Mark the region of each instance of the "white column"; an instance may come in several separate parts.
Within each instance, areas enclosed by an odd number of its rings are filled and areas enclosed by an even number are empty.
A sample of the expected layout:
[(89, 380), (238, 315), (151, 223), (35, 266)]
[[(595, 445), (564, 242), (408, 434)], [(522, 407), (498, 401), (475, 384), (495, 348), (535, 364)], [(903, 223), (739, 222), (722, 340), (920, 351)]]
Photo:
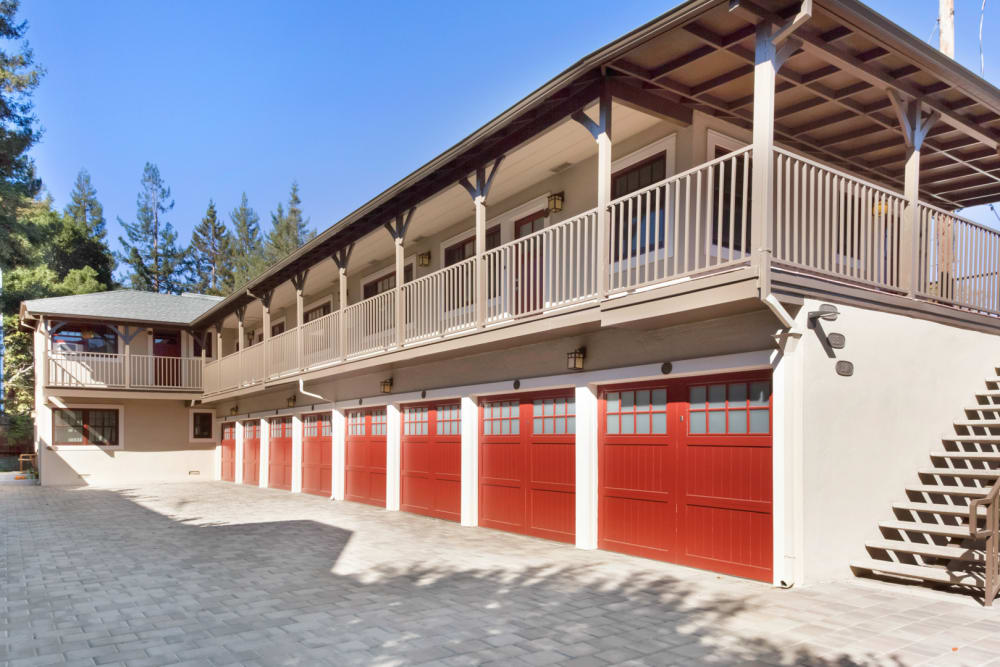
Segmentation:
[[(772, 494), (773, 552), (773, 584), (778, 585), (801, 584), (805, 580), (802, 560), (804, 532), (802, 503), (794, 500), (804, 498), (802, 467), (803, 462), (802, 437), (804, 343), (799, 337), (787, 337), (782, 350), (774, 352), (772, 383), (773, 387)], [(797, 327), (805, 328), (805, 322), (798, 322)], [(802, 309), (800, 316), (807, 310)]]
[(266, 381), (270, 373), (268, 362), (269, 356), (269, 339), (271, 335), (271, 324), (270, 299), (266, 303), (262, 302), (262, 351), (263, 357), (264, 379)]
[(262, 489), (268, 487), (269, 457), (269, 425), (267, 420), (262, 418), (260, 421), (260, 429), (261, 433), (260, 442), (260, 454), (259, 458), (260, 464), (259, 485)]
[(304, 422), (301, 414), (294, 414), (292, 417), (292, 459), (291, 492), (302, 493), (302, 473)]
[(243, 483), (244, 446), (244, 434), (243, 423), (237, 420), (235, 423), (235, 436), (236, 440), (235, 447), (235, 468), (234, 481), (238, 484)]
[[(612, 145), (609, 128), (599, 134), (597, 138), (598, 152), (598, 188), (597, 192), (598, 222), (597, 255), (598, 259), (597, 273), (597, 287), (599, 296), (603, 298), (607, 294), (610, 268), (610, 245), (611, 215), (609, 206), (611, 201), (611, 179)], [(610, 118), (610, 109), (606, 115)]]
[[(296, 367), (302, 369), (304, 357), (303, 344), (304, 306), (304, 298), (303, 289), (297, 287), (296, 292), (296, 325), (297, 329), (296, 338)], [(302, 283), (304, 286), (304, 279)]]
[(462, 526), (478, 526), (478, 491), (479, 487), (478, 470), (478, 453), (479, 410), (477, 398), (465, 395), (461, 399), (461, 522)]
[(474, 198), (475, 216), (475, 251), (476, 255), (475, 266), (475, 304), (474, 309), (477, 327), (481, 328), (485, 325), (486, 317), (487, 287), (486, 262), (484, 258), (486, 230), (486, 211), (485, 198), (482, 194)]
[(396, 293), (395, 298), (395, 319), (396, 343), (398, 347), (402, 347), (405, 339), (405, 308), (403, 287), (405, 282), (405, 268), (404, 241), (403, 236), (398, 236), (394, 239), (395, 257)]
[(346, 434), (345, 413), (341, 410), (334, 408), (332, 412), (331, 422), (332, 432), (332, 480), (331, 487), (333, 500), (343, 501), (345, 497)]
[(390, 511), (398, 511), (400, 507), (401, 485), (401, 444), (402, 426), (401, 411), (398, 404), (391, 403), (386, 406), (387, 418), (386, 465), (386, 509)]
[(575, 454), (576, 458), (576, 547), (584, 549), (597, 549), (598, 521), (598, 397), (596, 386), (581, 385), (575, 388), (576, 422)]
[[(345, 357), (346, 345), (346, 315), (345, 310), (347, 306), (347, 275), (346, 268), (340, 267), (338, 271), (339, 309), (340, 312), (338, 324), (338, 351), (337, 358), (341, 359)], [(338, 413), (335, 409), (334, 414)], [(341, 413), (341, 419), (344, 417)]]

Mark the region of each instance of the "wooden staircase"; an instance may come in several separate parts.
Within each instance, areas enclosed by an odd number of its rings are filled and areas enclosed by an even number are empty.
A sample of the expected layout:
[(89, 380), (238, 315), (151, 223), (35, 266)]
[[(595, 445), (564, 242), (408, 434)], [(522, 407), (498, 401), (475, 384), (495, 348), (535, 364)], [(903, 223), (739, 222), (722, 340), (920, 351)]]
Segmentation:
[(975, 405), (965, 408), (965, 419), (954, 422), (955, 435), (942, 438), (943, 448), (930, 454), (930, 465), (918, 472), (919, 482), (906, 487), (907, 501), (893, 504), (894, 520), (878, 523), (881, 538), (866, 542), (868, 558), (852, 561), (851, 566), (855, 574), (920, 582), (930, 585), (968, 591), (981, 597), (985, 606), (991, 606), (1000, 588), (1000, 497), (1000, 376), (986, 378), (986, 390), (976, 395)]

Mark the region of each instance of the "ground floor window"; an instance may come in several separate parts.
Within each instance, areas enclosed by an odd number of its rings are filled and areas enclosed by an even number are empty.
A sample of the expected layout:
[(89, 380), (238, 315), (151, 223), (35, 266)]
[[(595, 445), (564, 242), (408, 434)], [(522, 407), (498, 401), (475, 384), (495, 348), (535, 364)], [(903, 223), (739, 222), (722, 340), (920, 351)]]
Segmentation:
[(121, 443), (119, 409), (70, 408), (53, 410), (53, 444), (58, 446), (91, 445), (106, 447), (117, 447)]
[[(207, 411), (192, 411), (191, 415), (190, 430), (190, 441), (203, 440), (211, 440), (215, 437), (213, 431), (214, 413)], [(226, 438), (226, 433), (224, 428), (223, 439), (234, 439), (232, 438)]]

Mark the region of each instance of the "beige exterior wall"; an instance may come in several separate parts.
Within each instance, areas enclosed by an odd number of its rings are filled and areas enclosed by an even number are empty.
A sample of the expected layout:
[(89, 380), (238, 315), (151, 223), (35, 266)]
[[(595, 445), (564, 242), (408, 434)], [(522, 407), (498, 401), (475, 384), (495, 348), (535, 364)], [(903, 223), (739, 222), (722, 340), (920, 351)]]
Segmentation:
[[(158, 481), (212, 480), (215, 476), (216, 442), (189, 443), (189, 410), (184, 401), (172, 400), (49, 397), (47, 402), (36, 402), (36, 445), (39, 456), (42, 485), (114, 485)], [(57, 402), (68, 407), (94, 405), (122, 406), (124, 427), (121, 447), (116, 449), (66, 446), (52, 448), (52, 410)]]
[[(1000, 358), (1000, 337), (899, 315), (836, 304), (841, 313), (837, 321), (821, 323), (825, 331), (845, 334), (847, 345), (832, 358), (824, 350), (817, 331), (806, 328), (807, 312), (818, 308), (820, 301), (809, 299), (796, 316), (804, 334), (796, 350), (798, 379), (792, 384), (801, 388), (800, 417), (789, 426), (789, 454), (800, 477), (789, 479), (789, 527), (798, 528), (799, 537), (787, 542), (795, 556), (798, 582), (807, 583), (852, 576), (847, 562), (865, 555), (864, 541), (877, 535), (876, 522), (892, 519), (891, 503), (906, 500), (904, 486), (917, 483), (917, 469), (929, 467), (928, 452), (941, 447), (940, 435), (953, 432), (952, 422), (963, 417), (962, 407), (974, 403), (973, 394), (984, 389), (984, 381)], [(834, 371), (837, 359), (854, 363), (854, 375), (844, 378)], [(792, 390), (787, 407), (794, 413), (796, 396)]]

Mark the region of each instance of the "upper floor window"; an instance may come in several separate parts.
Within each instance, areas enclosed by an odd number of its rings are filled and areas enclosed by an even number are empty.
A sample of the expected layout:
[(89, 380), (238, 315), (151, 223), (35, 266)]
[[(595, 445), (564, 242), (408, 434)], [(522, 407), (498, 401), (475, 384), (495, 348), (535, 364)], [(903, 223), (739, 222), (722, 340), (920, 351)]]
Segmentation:
[[(734, 250), (747, 251), (749, 243), (749, 220), (744, 221), (744, 211), (749, 216), (750, 197), (749, 182), (744, 198), (744, 184), (748, 178), (743, 157), (739, 157), (734, 160), (725, 160), (713, 165), (713, 199), (712, 240), (714, 245)], [(712, 159), (721, 158), (732, 152), (731, 145), (714, 145)]]
[[(445, 249), (444, 254), (445, 267), (450, 266), (475, 256), (475, 237), (472, 236), (457, 243)], [(500, 225), (496, 225), (487, 231), (485, 239), (485, 250), (488, 251), (498, 247), (501, 243), (501, 230)]]
[[(666, 188), (661, 186), (637, 195), (628, 201), (628, 205), (614, 209), (611, 234), (612, 242), (612, 261), (620, 261), (654, 249), (662, 249), (667, 245), (666, 232), (665, 200)], [(654, 156), (612, 174), (612, 198), (616, 199), (637, 192), (666, 178), (666, 153), (660, 152)]]
[(61, 327), (51, 335), (52, 350), (58, 352), (118, 353), (118, 338), (114, 331), (107, 326), (71, 323)]
[(281, 321), (271, 325), (271, 336), (273, 337), (285, 332), (285, 321)]
[(193, 341), (193, 353), (195, 357), (201, 357), (203, 349), (206, 357), (212, 357), (212, 335), (203, 336), (194, 336)]
[(666, 178), (666, 155), (661, 153), (653, 157), (623, 169), (612, 175), (612, 198), (615, 199), (632, 193)]
[(330, 301), (325, 301), (324, 303), (305, 312), (303, 318), (304, 322), (307, 323), (329, 314), (332, 312), (331, 304)]
[[(394, 270), (386, 274), (367, 283), (363, 287), (363, 299), (367, 299), (396, 288), (396, 276)], [(413, 280), (413, 264), (405, 264), (404, 273), (404, 282), (408, 283)]]

